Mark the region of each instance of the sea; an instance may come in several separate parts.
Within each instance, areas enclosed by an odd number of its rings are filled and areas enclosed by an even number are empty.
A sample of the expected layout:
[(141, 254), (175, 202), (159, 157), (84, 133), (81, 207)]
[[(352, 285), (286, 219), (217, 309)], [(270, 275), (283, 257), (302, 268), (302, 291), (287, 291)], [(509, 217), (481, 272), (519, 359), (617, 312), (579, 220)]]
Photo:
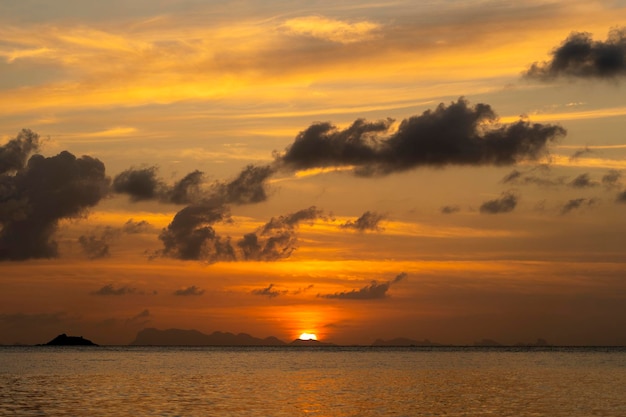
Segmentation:
[(315, 416), (319, 417), (366, 416), (626, 416), (626, 348), (491, 348), (461, 347), (448, 348), (328, 347), (66, 347), (6, 347), (0, 347), (0, 416), (282, 416)]

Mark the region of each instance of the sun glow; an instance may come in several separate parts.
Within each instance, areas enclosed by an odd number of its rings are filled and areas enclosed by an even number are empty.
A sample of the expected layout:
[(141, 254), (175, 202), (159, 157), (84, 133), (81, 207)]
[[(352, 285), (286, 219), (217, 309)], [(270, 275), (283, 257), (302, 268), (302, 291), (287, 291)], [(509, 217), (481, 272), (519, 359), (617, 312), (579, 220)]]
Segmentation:
[(300, 340), (317, 340), (317, 338), (316, 334), (312, 333), (302, 333), (299, 337)]

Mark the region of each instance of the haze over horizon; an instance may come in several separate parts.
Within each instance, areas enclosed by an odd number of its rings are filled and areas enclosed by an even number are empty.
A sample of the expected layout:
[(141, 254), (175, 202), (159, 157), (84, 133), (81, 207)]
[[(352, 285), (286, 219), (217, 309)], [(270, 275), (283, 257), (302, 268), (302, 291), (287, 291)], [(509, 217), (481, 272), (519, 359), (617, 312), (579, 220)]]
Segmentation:
[(339, 344), (369, 344), (378, 339), (408, 338), (458, 346), (488, 339), (511, 345), (544, 339), (555, 345), (626, 345), (626, 153), (624, 88), (626, 77), (626, 0), (534, 0), (526, 2), (469, 0), (308, 2), (171, 0), (157, 3), (145, 0), (107, 2), (60, 0), (51, 5), (37, 0), (0, 3), (0, 344), (42, 343), (61, 333), (81, 335), (100, 344), (128, 344), (142, 328), (177, 328), (242, 333), (290, 341), (305, 333)]

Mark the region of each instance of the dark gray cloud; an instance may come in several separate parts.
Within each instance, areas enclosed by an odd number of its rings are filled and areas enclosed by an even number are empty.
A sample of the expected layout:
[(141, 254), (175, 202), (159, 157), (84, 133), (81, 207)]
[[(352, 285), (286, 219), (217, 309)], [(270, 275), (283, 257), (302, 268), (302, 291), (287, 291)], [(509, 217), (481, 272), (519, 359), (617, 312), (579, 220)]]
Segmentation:
[(383, 230), (380, 225), (381, 221), (385, 220), (386, 216), (382, 214), (375, 212), (367, 211), (354, 221), (348, 221), (340, 226), (341, 228), (352, 229), (362, 232), (367, 231), (379, 231)]
[(625, 191), (620, 192), (617, 197), (616, 200), (618, 203), (626, 203), (626, 190), (623, 190)]
[(165, 200), (177, 204), (188, 204), (198, 200), (202, 194), (201, 187), (204, 180), (204, 175), (200, 170), (195, 170), (187, 175), (177, 182), (169, 189), (166, 192)]
[(139, 291), (135, 288), (126, 286), (122, 286), (117, 288), (115, 288), (113, 284), (107, 284), (98, 290), (91, 293), (92, 295), (105, 296), (119, 296), (135, 294), (143, 294), (143, 292)]
[(114, 240), (118, 238), (123, 234), (136, 234), (145, 232), (150, 229), (150, 224), (145, 221), (136, 221), (130, 219), (120, 228), (109, 226), (102, 228), (98, 228), (94, 231), (88, 234), (83, 235), (78, 238), (78, 242), (87, 258), (94, 259), (104, 258), (110, 256), (110, 245)]
[(358, 290), (354, 290), (345, 292), (340, 292), (332, 294), (318, 294), (318, 297), (333, 299), (362, 300), (382, 299), (387, 297), (387, 293), (390, 287), (406, 278), (407, 274), (403, 272), (397, 275), (393, 280), (382, 283), (378, 283), (377, 281), (373, 281), (370, 285), (364, 287)]
[(110, 256), (109, 249), (109, 244), (104, 236), (97, 237), (96, 235), (82, 235), (77, 239), (80, 245), (87, 258), (92, 259), (98, 259), (108, 257)]
[(15, 162), (24, 158), (26, 152), (36, 150), (34, 134), (22, 131), (30, 139), (15, 139), (13, 143), (22, 142), (20, 154), (19, 158), (14, 158), (15, 152), (2, 151), (2, 157), (7, 157), (7, 161), (0, 162), (0, 165), (11, 168), (0, 175), (0, 260), (23, 260), (31, 258), (48, 258), (58, 256), (58, 246), (53, 237), (56, 231), (59, 220), (78, 217), (85, 214), (88, 208), (93, 207), (107, 194), (110, 180), (106, 177), (104, 164), (97, 159), (87, 156), (77, 157), (66, 151), (52, 157), (46, 157), (36, 154), (31, 156), (25, 166)]
[(39, 150), (39, 135), (28, 129), (23, 129), (16, 137), (10, 140), (4, 145), (0, 146), (0, 175), (8, 173), (14, 173), (24, 168), (29, 156)]
[(574, 210), (576, 210), (586, 206), (590, 206), (596, 203), (596, 199), (579, 198), (575, 199), (571, 199), (561, 208), (561, 214), (564, 215)]
[(522, 160), (535, 159), (547, 152), (546, 147), (549, 142), (566, 133), (563, 128), (553, 125), (534, 124), (523, 120), (510, 124), (498, 124), (495, 112), (486, 104), (471, 106), (465, 99), (461, 98), (447, 106), (441, 104), (435, 109), (402, 121), (396, 132), (390, 133), (391, 120), (369, 122), (359, 119), (349, 127), (342, 130), (329, 123), (316, 123), (297, 135), (294, 142), (280, 155), (276, 155), (276, 165), (295, 170), (332, 166), (354, 166), (356, 174), (365, 176), (382, 175), (413, 169), (422, 166), (441, 167), (449, 165), (510, 165)]
[(619, 187), (621, 184), (620, 180), (622, 176), (621, 172), (617, 170), (610, 170), (608, 173), (603, 176), (601, 180), (602, 184), (603, 185), (608, 189)]
[(152, 316), (148, 309), (145, 309), (139, 313), (138, 314), (127, 319), (126, 318), (125, 324), (128, 325), (132, 325), (137, 327), (141, 327), (146, 325), (151, 322), (152, 318)]
[(497, 199), (487, 201), (482, 204), (479, 209), (481, 213), (489, 214), (493, 214), (506, 213), (513, 211), (517, 205), (518, 199), (515, 195), (509, 192), (505, 192)]
[(575, 178), (569, 183), (570, 186), (576, 188), (586, 188), (595, 187), (599, 185), (597, 182), (591, 180), (591, 178), (589, 174), (588, 173), (584, 173), (579, 175)]
[(453, 214), (458, 212), (461, 210), (459, 206), (457, 205), (450, 206), (448, 205), (449, 206), (444, 206), (440, 208), (440, 212), (443, 214)]
[(114, 179), (112, 185), (113, 190), (117, 193), (125, 194), (129, 195), (132, 201), (140, 201), (158, 198), (166, 192), (166, 186), (157, 175), (158, 168), (153, 166), (139, 169), (130, 168), (117, 175)]
[(131, 218), (124, 224), (122, 228), (122, 232), (129, 234), (136, 234), (143, 233), (149, 231), (152, 227), (149, 222), (145, 221), (146, 220), (136, 221)]
[(288, 258), (296, 248), (297, 241), (296, 229), (300, 222), (312, 221), (322, 216), (322, 211), (313, 206), (306, 209), (300, 210), (290, 214), (272, 218), (256, 232), (246, 234), (242, 239), (237, 242), (237, 246), (241, 252), (243, 259), (247, 260), (264, 261), (273, 261), (281, 259)]
[[(267, 200), (266, 186), (268, 178), (273, 172), (272, 167), (249, 165), (240, 172), (237, 177), (228, 182), (218, 182), (214, 184), (203, 194), (203, 198), (192, 203), (178, 212), (171, 223), (162, 232), (158, 238), (164, 243), (164, 248), (158, 255), (184, 260), (205, 260), (210, 262), (225, 261), (233, 261), (237, 259), (236, 253), (230, 241), (230, 237), (222, 237), (217, 234), (212, 225), (219, 222), (230, 221), (230, 205), (237, 205), (258, 203)], [(199, 174), (192, 173), (193, 177), (187, 176), (190, 181), (185, 181), (185, 190), (196, 189), (199, 185)]]
[(314, 284), (311, 284), (303, 288), (300, 288), (292, 292), (292, 294), (297, 295), (308, 291), (313, 288), (314, 288)]
[(251, 291), (251, 293), (255, 295), (266, 296), (270, 298), (274, 298), (288, 293), (288, 291), (286, 290), (278, 290), (274, 288), (274, 284), (269, 284), (269, 286), (261, 289), (256, 289)]
[(161, 178), (157, 176), (158, 168), (153, 166), (139, 169), (131, 168), (117, 175), (113, 182), (113, 192), (130, 195), (131, 201), (157, 200), (164, 203), (185, 204), (195, 204), (204, 200), (210, 200), (216, 203), (241, 205), (261, 202), (267, 200), (267, 181), (274, 172), (274, 168), (268, 165), (262, 166), (248, 165), (233, 179), (229, 181), (218, 181), (203, 188), (205, 181), (203, 172), (195, 170), (170, 186)]
[[(561, 177), (557, 178), (550, 177), (550, 170), (545, 167), (541, 166), (532, 169), (526, 172), (523, 172), (515, 169), (501, 179), (502, 184), (533, 185), (543, 187), (551, 187), (562, 186), (565, 182), (566, 178)], [(535, 171), (540, 174), (536, 176)]]
[(163, 256), (184, 260), (207, 260), (213, 262), (221, 260), (234, 260), (234, 252), (230, 244), (229, 238), (225, 239), (217, 235), (211, 224), (218, 222), (230, 220), (230, 213), (228, 207), (215, 200), (209, 200), (188, 206), (179, 211), (167, 228), (163, 229), (159, 237), (165, 247), (158, 253)]
[(179, 296), (200, 296), (204, 294), (205, 290), (194, 285), (188, 287), (177, 290), (173, 293), (174, 295)]
[(588, 154), (593, 153), (593, 150), (587, 147), (584, 148), (576, 151), (569, 157), (570, 161), (572, 161), (578, 159), (583, 156)]
[(217, 198), (219, 198), (226, 203), (239, 205), (263, 202), (267, 199), (267, 179), (274, 173), (274, 169), (270, 166), (259, 166), (249, 165), (242, 170), (238, 176), (229, 182), (223, 183), (218, 183), (213, 186), (213, 192)]
[(574, 32), (558, 47), (552, 51), (550, 60), (542, 63), (534, 62), (525, 74), (526, 77), (547, 80), (559, 77), (582, 78), (616, 78), (626, 76), (626, 28), (618, 28), (610, 30), (606, 41), (593, 41), (590, 33)]

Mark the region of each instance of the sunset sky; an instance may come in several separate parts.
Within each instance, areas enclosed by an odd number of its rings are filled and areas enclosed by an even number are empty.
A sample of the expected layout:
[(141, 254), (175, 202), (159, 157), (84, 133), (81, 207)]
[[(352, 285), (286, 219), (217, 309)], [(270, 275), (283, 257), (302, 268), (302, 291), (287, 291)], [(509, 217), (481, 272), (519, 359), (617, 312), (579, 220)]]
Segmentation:
[(470, 344), (487, 338), (506, 344), (544, 339), (553, 344), (626, 345), (626, 0), (603, 0), (252, 1), (166, 0), (25, 0), (0, 2), (0, 344), (44, 343), (60, 333), (83, 336), (101, 344), (127, 344), (145, 327), (241, 332), (290, 341), (302, 333), (315, 333), (320, 340), (344, 344), (371, 344), (374, 340), (401, 337), (450, 344)]

